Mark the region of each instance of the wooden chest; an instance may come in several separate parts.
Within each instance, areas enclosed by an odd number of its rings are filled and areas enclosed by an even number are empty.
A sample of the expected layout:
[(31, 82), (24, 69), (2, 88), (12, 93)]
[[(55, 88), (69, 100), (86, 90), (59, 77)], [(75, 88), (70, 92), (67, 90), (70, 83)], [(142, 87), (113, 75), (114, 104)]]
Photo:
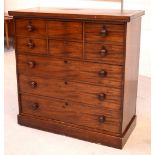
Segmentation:
[(122, 148), (135, 126), (136, 122), (136, 107), (137, 85), (140, 42), (140, 38), (141, 16), (145, 13), (142, 11), (125, 11), (122, 13), (117, 10), (93, 10), (55, 9), (35, 8), (33, 9), (14, 11), (9, 11), (10, 15), (14, 16), (16, 40), (16, 54), (19, 108), (18, 123), (22, 125), (73, 137), (118, 148)]

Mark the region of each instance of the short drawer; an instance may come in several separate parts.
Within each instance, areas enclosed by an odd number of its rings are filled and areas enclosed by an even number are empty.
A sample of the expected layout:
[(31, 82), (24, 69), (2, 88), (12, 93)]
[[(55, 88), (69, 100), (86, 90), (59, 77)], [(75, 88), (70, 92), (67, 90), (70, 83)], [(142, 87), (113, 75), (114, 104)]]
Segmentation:
[(125, 53), (124, 48), (123, 46), (119, 46), (112, 44), (110, 45), (106, 44), (106, 45), (103, 43), (86, 43), (85, 46), (85, 59), (87, 60), (91, 60), (95, 62), (105, 63), (109, 64), (120, 65), (124, 65), (125, 59)]
[(76, 61), (65, 59), (57, 59), (51, 58), (35, 56), (30, 56), (18, 55), (17, 57), (18, 61), (17, 66), (20, 74), (24, 74), (34, 76), (39, 76), (43, 77), (56, 78), (69, 80), (74, 81), (79, 81), (89, 83), (93, 83), (99, 85), (109, 86), (112, 87), (121, 88), (123, 84), (123, 68), (122, 66), (118, 66), (105, 64), (92, 63), (88, 62)]
[(54, 38), (74, 40), (82, 40), (83, 37), (82, 32), (83, 32), (82, 29), (82, 23), (78, 22), (61, 21), (60, 21), (47, 21), (47, 33), (50, 37)]
[(120, 111), (113, 110), (111, 109), (107, 109), (96, 107), (91, 107), (81, 103), (75, 102), (65, 101), (52, 98), (43, 97), (28, 95), (21, 95), (22, 113), (28, 114), (36, 116), (41, 116), (41, 117), (53, 119), (68, 123), (74, 124), (79, 126), (83, 126), (93, 128), (97, 130), (104, 130), (109, 132), (118, 133), (120, 132), (121, 115)]
[(49, 43), (49, 54), (53, 56), (60, 57), (68, 57), (75, 58), (79, 59), (82, 58), (83, 52), (83, 46), (82, 42), (67, 41), (57, 40), (51, 40), (50, 38)]
[(26, 53), (41, 54), (47, 54), (47, 43), (46, 39), (37, 38), (27, 37), (17, 37), (16, 40), (16, 49), (17, 53)]
[(46, 24), (44, 20), (38, 19), (16, 19), (15, 21), (16, 35), (27, 36), (45, 36), (46, 34)]
[(104, 104), (107, 102), (111, 102), (115, 104), (121, 104), (122, 99), (121, 92), (122, 94), (121, 89), (112, 88), (106, 87), (80, 83), (68, 81), (64, 79), (64, 80), (46, 78), (36, 77), (27, 76), (23, 75), (19, 75), (19, 84), (20, 92), (22, 93), (27, 92), (25, 93), (30, 93), (38, 95), (53, 97), (63, 99), (67, 99), (73, 101), (86, 103), (93, 104)]
[(124, 43), (125, 33), (125, 25), (106, 24), (98, 23), (85, 23), (85, 40), (88, 41), (97, 42), (108, 43), (106, 44), (112, 43), (116, 43), (122, 45)]

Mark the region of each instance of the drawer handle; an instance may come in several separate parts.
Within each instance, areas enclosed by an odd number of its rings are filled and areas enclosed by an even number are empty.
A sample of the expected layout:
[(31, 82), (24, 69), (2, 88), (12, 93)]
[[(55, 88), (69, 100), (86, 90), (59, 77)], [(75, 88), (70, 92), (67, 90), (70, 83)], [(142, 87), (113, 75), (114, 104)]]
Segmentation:
[(101, 48), (100, 55), (103, 57), (105, 57), (107, 53), (107, 51), (104, 47), (102, 50)]
[(68, 64), (68, 60), (64, 60), (64, 63), (67, 64)]
[(31, 107), (33, 111), (34, 110), (37, 110), (39, 108), (39, 104), (37, 103), (33, 103)]
[(35, 62), (31, 61), (30, 62), (29, 60), (28, 65), (30, 68), (34, 68), (35, 66)]
[(101, 93), (97, 95), (98, 99), (101, 101), (103, 101), (104, 100), (106, 95), (103, 93)]
[(33, 26), (29, 24), (28, 26), (27, 24), (27, 30), (28, 32), (32, 32), (34, 29), (34, 27)]
[(107, 36), (107, 31), (104, 26), (100, 33), (102, 37), (103, 35), (103, 37)]
[(99, 115), (98, 120), (100, 123), (104, 123), (106, 119), (106, 117), (104, 116), (100, 116)]
[(102, 70), (98, 72), (99, 76), (101, 77), (105, 77), (107, 74), (107, 72), (103, 70)]
[(29, 40), (28, 44), (26, 45), (31, 49), (35, 47), (35, 46), (33, 42), (31, 41), (33, 40)]
[(30, 84), (32, 88), (36, 88), (37, 86), (37, 82), (33, 81), (31, 81)]

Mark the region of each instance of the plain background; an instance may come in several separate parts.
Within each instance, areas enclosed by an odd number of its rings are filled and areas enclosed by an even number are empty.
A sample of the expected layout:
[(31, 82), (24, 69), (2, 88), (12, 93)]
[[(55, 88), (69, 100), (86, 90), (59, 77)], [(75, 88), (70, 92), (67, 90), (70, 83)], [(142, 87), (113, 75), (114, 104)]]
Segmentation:
[[(2, 146), (0, 150), (2, 155), (3, 154), (4, 132), (4, 127), (3, 129), (4, 121), (4, 114), (3, 107), (4, 99), (3, 95), (4, 91), (4, 80), (3, 76), (4, 70), (3, 63), (4, 65), (3, 54), (4, 41), (3, 34), (4, 36), (3, 27), (3, 12), (7, 12), (9, 10), (15, 10), (25, 8), (29, 8), (38, 6), (59, 7), (74, 7), (72, 8), (79, 7), (88, 7), (92, 8), (92, 6), (98, 8), (104, 8), (108, 6), (108, 8), (117, 8), (121, 7), (117, 4), (111, 3), (106, 5), (100, 2), (95, 2), (75, 0), (49, 0), (51, 1), (45, 0), (8, 0), (2, 1), (4, 0), (0, 1), (0, 23), (1, 27), (0, 32), (1, 37), (0, 38), (0, 50), (1, 48), (0, 57), (0, 69), (1, 73), (0, 80), (0, 89), (2, 96), (1, 94), (0, 102), (1, 106), (0, 111), (0, 123), (2, 127), (0, 127), (1, 132), (1, 136), (0, 141)], [(153, 29), (155, 26), (154, 19), (154, 2), (149, 0), (125, 0), (125, 9), (141, 9), (146, 11), (146, 13), (142, 20), (142, 33), (140, 61), (140, 74), (145, 76), (152, 77), (152, 85), (154, 86), (155, 84), (155, 70), (153, 67), (155, 66), (155, 62), (154, 45), (153, 47), (155, 34)], [(154, 94), (155, 94), (155, 90), (153, 86), (152, 89), (152, 98), (151, 98), (153, 104), (154, 102), (155, 101)], [(155, 109), (154, 103), (151, 107), (152, 111), (152, 118), (155, 118), (155, 113), (153, 113), (153, 109)], [(155, 130), (154, 123), (153, 124), (154, 119), (152, 119), (152, 130), (153, 131)], [(152, 146), (153, 146), (154, 146), (155, 142), (153, 138), (152, 140)], [(155, 137), (153, 132), (151, 137)], [(152, 148), (152, 152), (154, 148), (152, 147)], [(155, 152), (153, 153), (151, 154), (155, 154)], [(4, 5), (5, 2), (5, 7)], [(143, 50), (146, 49), (148, 50)]]

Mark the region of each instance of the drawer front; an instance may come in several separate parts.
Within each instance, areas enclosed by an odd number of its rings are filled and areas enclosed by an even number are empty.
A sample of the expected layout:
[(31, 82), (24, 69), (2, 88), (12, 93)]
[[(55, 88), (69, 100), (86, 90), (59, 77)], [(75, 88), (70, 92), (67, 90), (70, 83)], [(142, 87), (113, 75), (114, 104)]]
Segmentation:
[(62, 21), (47, 21), (47, 33), (50, 37), (57, 38), (73, 40), (82, 40), (83, 37), (82, 32), (83, 32), (82, 29), (82, 23), (78, 22), (74, 22)]
[(69, 80), (74, 81), (80, 81), (89, 83), (93, 83), (99, 85), (111, 86), (112, 87), (121, 88), (123, 84), (122, 75), (124, 74), (122, 73), (123, 69), (122, 66), (118, 66), (103, 64), (92, 63), (86, 62), (77, 61), (69, 60), (57, 59), (49, 58), (45, 57), (29, 56), (18, 55), (18, 64), (17, 62), (18, 69), (21, 74), (25, 74), (33, 76), (39, 76), (52, 78), (56, 78)]
[(92, 23), (86, 23), (85, 26), (85, 39), (86, 41), (99, 42), (108, 43), (106, 44), (112, 43), (116, 43), (122, 45), (124, 43), (125, 33), (125, 26), (123, 25), (104, 24)]
[(16, 29), (16, 35), (29, 36), (45, 36), (46, 34), (46, 24), (44, 20), (30, 19), (16, 19), (15, 23)]
[(82, 58), (83, 52), (83, 44), (79, 42), (67, 41), (51, 40), (49, 40), (49, 54), (51, 54), (53, 56), (63, 57), (67, 57), (78, 58), (78, 59)]
[(110, 64), (123, 65), (124, 63), (125, 52), (123, 48), (123, 46), (119, 46), (111, 44), (112, 45), (106, 45), (102, 43), (86, 43), (85, 46), (85, 59), (92, 60), (95, 62), (107, 63)]
[(38, 95), (53, 97), (63, 99), (67, 99), (73, 101), (86, 103), (91, 104), (103, 104), (107, 102), (112, 102), (116, 104), (121, 104), (121, 91), (120, 89), (105, 87), (98, 86), (86, 84), (78, 83), (64, 80), (52, 79), (48, 78), (44, 79), (39, 77), (34, 77), (22, 75), (20, 75), (19, 78), (19, 84), (20, 92), (23, 93), (30, 93)]
[(61, 121), (78, 125), (83, 126), (89, 127), (100, 130), (104, 130), (110, 132), (119, 133), (120, 129), (120, 120), (121, 115), (120, 111), (113, 110), (96, 107), (91, 107), (81, 103), (75, 102), (71, 102), (63, 101), (55, 99), (51, 99), (43, 97), (22, 95), (21, 98), (22, 109), (22, 113), (39, 116), (46, 118), (55, 119)]
[(27, 37), (17, 37), (16, 40), (16, 49), (17, 53), (26, 53), (41, 54), (47, 54), (47, 43), (46, 39), (35, 38)]

